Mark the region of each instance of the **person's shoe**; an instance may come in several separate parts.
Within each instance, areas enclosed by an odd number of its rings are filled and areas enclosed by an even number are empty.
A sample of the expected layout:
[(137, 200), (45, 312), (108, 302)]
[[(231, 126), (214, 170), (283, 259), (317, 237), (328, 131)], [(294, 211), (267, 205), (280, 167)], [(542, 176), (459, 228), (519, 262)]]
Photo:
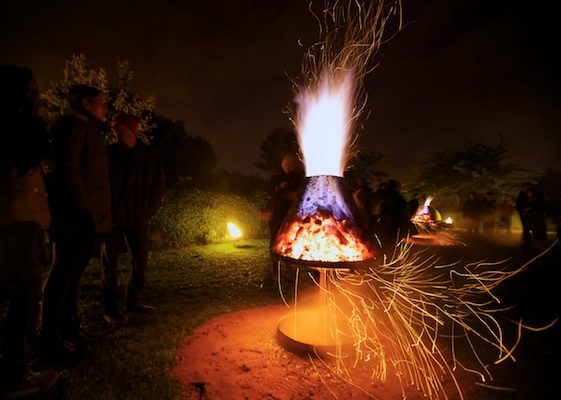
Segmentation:
[(108, 324), (111, 326), (116, 327), (124, 325), (128, 322), (128, 319), (126, 315), (122, 313), (115, 314), (111, 313), (105, 313), (103, 316), (103, 320)]
[(90, 336), (81, 328), (79, 326), (75, 326), (69, 329), (63, 330), (62, 335), (65, 340), (71, 343), (76, 347), (82, 347), (87, 345), (90, 340)]
[(59, 339), (55, 341), (43, 341), (41, 344), (38, 356), (39, 361), (39, 365), (44, 366), (55, 364), (72, 360), (79, 356), (83, 349), (70, 341), (62, 339)]
[(59, 380), (60, 376), (58, 372), (50, 370), (39, 372), (28, 371), (22, 379), (20, 384), (13, 388), (1, 393), (3, 399), (17, 399), (32, 396), (37, 396), (42, 394), (53, 388)]
[(127, 305), (127, 311), (132, 313), (141, 314), (149, 314), (155, 311), (156, 307), (150, 305), (139, 303), (135, 303), (137, 304), (131, 304)]

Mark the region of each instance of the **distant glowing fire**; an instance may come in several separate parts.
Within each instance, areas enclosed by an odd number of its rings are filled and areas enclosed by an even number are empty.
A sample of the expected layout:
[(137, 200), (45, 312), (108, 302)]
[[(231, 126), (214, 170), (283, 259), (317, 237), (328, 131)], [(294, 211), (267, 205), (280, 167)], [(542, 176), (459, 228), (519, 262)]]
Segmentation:
[(426, 245), (447, 246), (452, 246), (459, 245), (460, 242), (456, 234), (449, 229), (452, 225), (452, 218), (447, 218), (445, 222), (436, 217), (434, 209), (430, 208), (433, 200), (433, 196), (427, 196), (424, 204), (420, 206), (411, 220), (418, 232), (407, 239), (409, 243)]
[(426, 224), (432, 224), (436, 223), (432, 214), (430, 210), (430, 205), (434, 197), (428, 196), (425, 201), (424, 204), (420, 206), (413, 217), (412, 222), (417, 224), (421, 223)]

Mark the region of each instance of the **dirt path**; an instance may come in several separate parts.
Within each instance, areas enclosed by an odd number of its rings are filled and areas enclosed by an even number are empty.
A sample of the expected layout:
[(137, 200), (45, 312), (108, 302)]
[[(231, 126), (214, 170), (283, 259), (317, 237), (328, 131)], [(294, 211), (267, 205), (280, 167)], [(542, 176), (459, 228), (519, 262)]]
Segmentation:
[[(191, 336), (187, 337), (178, 350), (174, 374), (180, 382), (184, 398), (217, 400), (240, 399), (258, 400), (263, 399), (295, 400), (310, 399), (402, 399), (402, 392), (395, 378), (382, 383), (371, 383), (368, 370), (353, 370), (353, 383), (346, 382), (337, 376), (320, 360), (297, 356), (285, 350), (278, 345), (275, 338), (277, 324), (288, 311), (284, 306), (268, 306), (221, 315), (200, 326)], [(480, 399), (489, 398), (479, 389), (475, 396), (473, 384), (467, 383), (465, 393), (467, 398)], [(406, 392), (406, 398), (411, 400), (426, 399), (421, 393), (412, 388)], [(452, 400), (458, 398), (449, 382), (444, 385), (449, 388)]]

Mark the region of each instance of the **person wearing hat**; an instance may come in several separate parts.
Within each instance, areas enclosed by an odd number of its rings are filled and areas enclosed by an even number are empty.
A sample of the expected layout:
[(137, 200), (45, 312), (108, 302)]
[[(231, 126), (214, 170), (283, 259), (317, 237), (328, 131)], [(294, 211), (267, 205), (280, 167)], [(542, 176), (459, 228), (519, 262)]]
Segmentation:
[(143, 144), (138, 138), (139, 120), (131, 114), (120, 114), (114, 120), (114, 130), (117, 134), (118, 142), (108, 147), (110, 166), (109, 174), (112, 197), (112, 215), (113, 225), (112, 232), (105, 238), (106, 250), (103, 260), (104, 269), (103, 290), (103, 297), (105, 312), (104, 319), (111, 324), (119, 321), (122, 316), (122, 307), (118, 304), (121, 291), (118, 279), (117, 268), (120, 256), (127, 244), (130, 250), (132, 269), (126, 296), (126, 311), (143, 314), (155, 309), (141, 301), (145, 283), (145, 274), (148, 258), (148, 223), (161, 205), (165, 190), (165, 181), (163, 167), (159, 154), (154, 147)]

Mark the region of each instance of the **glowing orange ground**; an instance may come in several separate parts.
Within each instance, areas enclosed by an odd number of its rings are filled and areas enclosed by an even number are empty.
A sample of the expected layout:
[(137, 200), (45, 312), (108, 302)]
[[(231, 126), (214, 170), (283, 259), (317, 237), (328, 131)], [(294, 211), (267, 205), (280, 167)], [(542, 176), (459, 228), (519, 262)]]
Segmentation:
[[(285, 306), (269, 306), (220, 315), (195, 330), (192, 335), (186, 338), (179, 348), (176, 356), (177, 362), (174, 373), (180, 384), (184, 398), (214, 400), (245, 399), (256, 400), (265, 399), (292, 400), (313, 399), (368, 399), (375, 398), (380, 400), (401, 399), (401, 390), (398, 384), (390, 378), (386, 383), (371, 383), (369, 370), (356, 370), (354, 384), (369, 391), (372, 397), (351, 384), (340, 379), (334, 374), (319, 360), (311, 361), (288, 352), (277, 344), (275, 337), (278, 322), (288, 312)], [(494, 398), (487, 390), (474, 386), (470, 377), (460, 377), (466, 398), (482, 400)], [(407, 392), (407, 399), (427, 399), (411, 387)], [(450, 398), (455, 399), (457, 395), (452, 388), (451, 381), (444, 385), (450, 388)]]

